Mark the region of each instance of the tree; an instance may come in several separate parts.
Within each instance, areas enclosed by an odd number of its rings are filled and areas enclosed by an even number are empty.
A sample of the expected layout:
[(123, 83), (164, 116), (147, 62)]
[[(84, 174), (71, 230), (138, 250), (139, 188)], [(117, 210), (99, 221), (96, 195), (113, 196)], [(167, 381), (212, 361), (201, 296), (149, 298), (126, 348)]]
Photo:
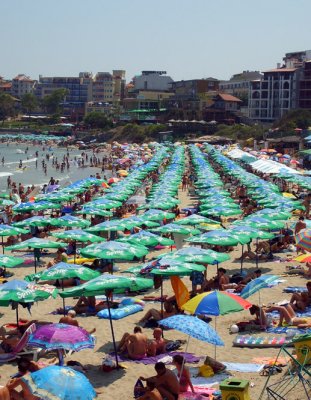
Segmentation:
[(32, 93), (28, 93), (24, 95), (21, 100), (21, 104), (22, 108), (29, 116), (30, 117), (31, 112), (35, 110), (38, 105), (38, 102), (36, 96)]
[(53, 114), (57, 114), (61, 112), (60, 105), (63, 101), (64, 103), (65, 97), (69, 94), (69, 90), (64, 88), (54, 90), (50, 95), (48, 95), (43, 98), (43, 105), (46, 109), (48, 113)]
[(294, 109), (296, 110), (291, 110), (287, 112), (284, 116), (273, 124), (273, 127), (278, 128), (282, 131), (287, 132), (292, 132), (297, 128), (302, 129), (306, 129), (311, 126), (311, 111), (304, 109)]
[(5, 119), (11, 116), (14, 116), (15, 112), (14, 106), (15, 104), (15, 98), (10, 95), (6, 93), (0, 93), (0, 121), (1, 119), (4, 124)]
[(93, 111), (86, 115), (84, 119), (84, 123), (92, 128), (98, 128), (102, 129), (109, 128), (112, 126), (112, 122), (104, 113), (96, 111)]

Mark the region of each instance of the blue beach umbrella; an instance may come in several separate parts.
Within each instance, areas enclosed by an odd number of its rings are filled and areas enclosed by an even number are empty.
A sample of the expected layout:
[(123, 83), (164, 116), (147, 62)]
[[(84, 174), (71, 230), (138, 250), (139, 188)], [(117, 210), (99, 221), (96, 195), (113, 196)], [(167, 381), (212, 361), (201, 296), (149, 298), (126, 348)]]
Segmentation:
[(244, 288), (241, 293), (241, 297), (245, 299), (249, 297), (258, 291), (259, 291), (264, 288), (268, 288), (271, 284), (272, 283), (276, 281), (279, 277), (275, 275), (267, 274), (262, 276), (261, 276), (249, 282)]
[(212, 344), (216, 346), (224, 346), (224, 343), (218, 335), (217, 333), (209, 324), (194, 316), (184, 315), (179, 314), (164, 319), (159, 321), (159, 324), (162, 326), (180, 331), (192, 337), (205, 342)]
[(53, 366), (49, 366), (33, 373), (26, 375), (22, 378), (23, 382), (27, 385), (33, 395), (37, 396), (43, 400), (79, 400), (83, 398), (83, 400), (92, 400), (97, 396), (93, 387), (85, 375), (68, 367)]

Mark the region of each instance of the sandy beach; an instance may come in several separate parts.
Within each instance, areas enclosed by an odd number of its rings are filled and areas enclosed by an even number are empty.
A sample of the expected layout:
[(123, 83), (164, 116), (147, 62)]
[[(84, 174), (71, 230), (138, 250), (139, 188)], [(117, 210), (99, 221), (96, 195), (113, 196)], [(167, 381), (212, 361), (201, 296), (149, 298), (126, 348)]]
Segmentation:
[[(106, 373), (100, 368), (103, 357), (113, 350), (109, 321), (92, 316), (85, 317), (77, 316), (79, 324), (87, 329), (96, 328), (96, 345), (94, 350), (84, 350), (67, 357), (65, 361), (74, 360), (81, 362), (87, 369), (86, 374), (95, 388), (101, 392), (97, 398), (102, 399), (132, 399), (134, 384), (139, 376), (149, 376), (154, 375), (154, 366), (128, 362), (123, 364), (125, 368)], [(225, 347), (217, 347), (217, 357), (219, 361), (251, 363), (257, 357), (275, 357), (279, 352), (278, 348), (260, 349), (235, 348), (231, 345), (235, 335), (230, 334), (229, 329), (231, 325), (239, 321), (247, 320), (251, 317), (247, 311), (224, 316), (217, 317), (216, 325), (218, 333), (225, 343)], [(63, 305), (60, 297), (35, 304), (31, 309), (31, 317), (27, 310), (20, 307), (20, 318), (58, 322), (61, 316), (48, 314), (52, 311)], [(305, 278), (298, 276), (287, 276), (282, 278), (284, 282), (275, 287), (261, 290), (261, 301), (265, 304), (291, 298), (289, 294), (281, 293), (286, 286), (303, 286), (307, 283)], [(250, 391), (251, 399), (258, 399), (267, 378), (261, 376), (257, 373), (243, 373), (231, 372), (232, 377), (250, 380), (251, 386)], [(138, 313), (114, 322), (114, 327), (117, 340), (120, 340), (124, 332), (131, 332), (143, 313)], [(202, 357), (207, 355), (214, 356), (214, 346), (190, 338), (188, 351)], [(285, 272), (286, 265), (294, 265), (298, 262), (260, 262), (259, 266), (263, 273), (271, 273), (282, 276)], [(230, 253), (231, 260), (221, 264), (231, 274), (240, 269), (240, 262), (234, 262), (235, 258), (240, 256), (241, 250), (239, 245), (234, 251)], [(1, 373), (1, 385), (5, 383), (17, 370), (15, 361), (0, 367)], [(13, 269), (15, 279), (22, 279), (28, 274), (34, 272), (33, 264), (22, 265)], [(2, 313), (1, 324), (15, 321), (15, 311), (2, 307), (0, 311)], [(179, 190), (179, 197), (181, 201), (180, 208), (191, 206), (191, 200), (187, 192)], [(187, 336), (174, 330), (165, 331), (165, 339), (187, 339)], [(169, 281), (164, 281), (164, 294), (173, 294)], [(216, 266), (209, 266), (207, 273), (208, 278), (214, 277), (216, 270)], [(145, 311), (151, 308), (160, 308), (160, 303), (146, 303)], [(255, 262), (245, 261), (244, 268), (255, 270)], [(291, 393), (289, 400), (302, 399), (298, 391)], [(249, 298), (252, 303), (258, 304), (258, 293)], [(152, 329), (143, 329), (148, 338), (152, 338)], [(130, 265), (125, 263), (116, 263), (121, 270)], [(55, 253), (52, 253), (42, 259), (46, 262), (53, 257)], [(186, 277), (183, 280), (190, 289), (190, 279)], [(150, 253), (147, 258), (158, 255), (160, 251)], [(74, 304), (75, 299), (67, 299), (66, 304)], [(159, 295), (159, 290), (150, 293)], [(271, 380), (280, 378), (280, 374)], [(214, 317), (211, 324), (215, 324)], [(280, 256), (286, 256), (283, 252)], [(27, 258), (32, 259), (31, 254)], [(18, 255), (23, 253), (14, 253)]]

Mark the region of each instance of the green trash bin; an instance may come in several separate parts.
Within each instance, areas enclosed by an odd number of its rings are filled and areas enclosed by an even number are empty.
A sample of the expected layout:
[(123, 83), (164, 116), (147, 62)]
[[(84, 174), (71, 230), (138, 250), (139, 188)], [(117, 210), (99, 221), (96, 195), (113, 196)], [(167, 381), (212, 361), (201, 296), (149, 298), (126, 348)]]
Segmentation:
[(237, 379), (232, 378), (232, 379), (228, 378), (230, 379), (226, 379), (220, 383), (220, 388), (222, 396), (222, 400), (250, 400), (249, 393), (249, 381), (245, 380)]
[(298, 362), (303, 365), (307, 365), (311, 364), (311, 334), (304, 334), (306, 335), (301, 335), (295, 336), (295, 338), (291, 341), (294, 345), (296, 351), (297, 359)]

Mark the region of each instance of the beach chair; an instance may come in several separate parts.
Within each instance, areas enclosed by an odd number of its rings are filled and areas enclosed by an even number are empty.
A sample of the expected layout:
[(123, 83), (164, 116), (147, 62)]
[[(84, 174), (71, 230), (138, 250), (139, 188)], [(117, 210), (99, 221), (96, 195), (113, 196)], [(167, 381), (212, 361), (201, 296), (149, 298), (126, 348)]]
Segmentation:
[(42, 349), (40, 348), (27, 349), (27, 344), (31, 333), (35, 332), (36, 328), (35, 322), (34, 324), (33, 322), (27, 329), (13, 349), (10, 353), (6, 353), (0, 354), (0, 363), (4, 363), (9, 362), (21, 356), (31, 354), (33, 355), (33, 360), (37, 362), (38, 356), (38, 355)]

